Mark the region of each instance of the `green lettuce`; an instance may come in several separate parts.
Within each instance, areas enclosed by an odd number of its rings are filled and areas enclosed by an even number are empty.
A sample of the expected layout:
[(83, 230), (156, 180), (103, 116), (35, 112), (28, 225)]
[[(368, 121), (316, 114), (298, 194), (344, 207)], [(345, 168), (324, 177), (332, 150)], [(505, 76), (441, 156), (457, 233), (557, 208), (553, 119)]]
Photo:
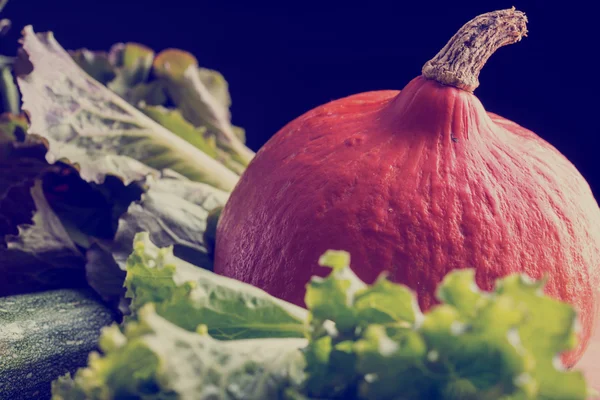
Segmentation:
[(384, 274), (372, 285), (365, 284), (351, 270), (349, 253), (329, 250), (320, 260), (321, 265), (332, 268), (331, 273), (323, 278), (314, 277), (307, 287), (305, 310), (279, 300), (252, 286), (199, 269), (176, 257), (171, 247), (159, 248), (152, 243), (147, 232), (135, 237), (134, 251), (127, 261), (126, 294), (131, 298), (131, 313), (122, 324), (106, 328), (101, 339), (101, 352), (90, 356), (89, 365), (71, 376), (63, 376), (53, 384), (53, 400), (129, 398), (150, 399), (420, 399), (571, 399), (585, 399), (592, 395), (581, 372), (561, 368), (559, 354), (575, 346), (576, 312), (569, 306), (542, 294), (544, 281), (532, 281), (521, 275), (511, 275), (497, 281), (495, 291), (482, 292), (475, 283), (474, 269), (453, 270), (440, 284), (437, 294), (440, 304), (423, 314), (410, 288), (390, 282)]
[(132, 299), (131, 305), (132, 319), (136, 316), (138, 310), (149, 303), (154, 303), (158, 314), (185, 329), (192, 331), (202, 324), (207, 326), (209, 334), (216, 338), (224, 340), (237, 338), (282, 337), (304, 337), (307, 314), (306, 310), (275, 298), (259, 289), (196, 267), (174, 256), (171, 248), (159, 248), (150, 241), (149, 235), (143, 233), (137, 235), (133, 252), (127, 261), (127, 276), (125, 282), (128, 297)]
[[(0, 296), (47, 288), (53, 285), (90, 285), (110, 304), (127, 314), (127, 301), (124, 297), (125, 262), (133, 248), (133, 236), (145, 230), (159, 247), (173, 245), (176, 256), (203, 268), (212, 269), (211, 246), (205, 239), (209, 213), (223, 204), (254, 153), (244, 145), (245, 131), (231, 123), (231, 101), (226, 80), (216, 71), (199, 66), (196, 58), (188, 68), (198, 79), (192, 92), (165, 67), (164, 61), (178, 62), (169, 56), (174, 50), (157, 53), (139, 43), (116, 43), (107, 52), (82, 49), (66, 52), (50, 32), (36, 34), (30, 26), (23, 30), (22, 50), (17, 57), (0, 57), (0, 104), (4, 113), (0, 122), (0, 166), (4, 172), (0, 180), (0, 272), (11, 279), (0, 282)], [(41, 242), (34, 248), (7, 248), (8, 242), (21, 242), (20, 233), (30, 232), (33, 215), (52, 217), (54, 232), (37, 238)], [(68, 245), (62, 253), (56, 250), (56, 232), (62, 232), (58, 242)], [(196, 88), (202, 92), (201, 102), (189, 103), (189, 93), (197, 97)], [(41, 185), (35, 203), (30, 191), (36, 181)]]
[(155, 399), (231, 400), (236, 399), (259, 400), (280, 398), (288, 387), (297, 386), (303, 377), (303, 360), (299, 349), (305, 345), (305, 339), (263, 339), (241, 340), (225, 342), (213, 339), (201, 325), (197, 332), (190, 332), (181, 328), (156, 314), (151, 303), (138, 310), (138, 320), (130, 322), (124, 331), (113, 325), (103, 330), (99, 346), (104, 354), (91, 353), (88, 368), (79, 371), (73, 380), (63, 377), (54, 382), (52, 388), (54, 400)]

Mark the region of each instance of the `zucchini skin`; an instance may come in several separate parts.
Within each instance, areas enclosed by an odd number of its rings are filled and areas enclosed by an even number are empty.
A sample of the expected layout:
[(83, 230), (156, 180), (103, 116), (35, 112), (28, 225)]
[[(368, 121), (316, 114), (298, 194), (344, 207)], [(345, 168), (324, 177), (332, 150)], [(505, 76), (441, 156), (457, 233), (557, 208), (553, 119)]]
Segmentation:
[(104, 305), (92, 289), (65, 289), (26, 294), (0, 298), (0, 400), (50, 399), (51, 395), (51, 382), (69, 371), (72, 375), (77, 369), (86, 365), (89, 352), (96, 349), (101, 328), (114, 322), (117, 318), (116, 314)]

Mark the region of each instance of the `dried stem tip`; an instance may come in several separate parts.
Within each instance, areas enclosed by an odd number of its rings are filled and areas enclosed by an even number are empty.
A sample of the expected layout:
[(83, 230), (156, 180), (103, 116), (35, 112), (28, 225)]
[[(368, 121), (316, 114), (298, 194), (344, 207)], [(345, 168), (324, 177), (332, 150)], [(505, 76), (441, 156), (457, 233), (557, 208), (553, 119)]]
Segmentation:
[(516, 10), (514, 8), (490, 12), (478, 16), (467, 23), (454, 35), (440, 52), (423, 66), (422, 75), (426, 78), (435, 80), (442, 84), (456, 87), (467, 91), (472, 92), (479, 86), (478, 78), (480, 71), (490, 56), (500, 47), (518, 42), (527, 34), (527, 18), (523, 12)]

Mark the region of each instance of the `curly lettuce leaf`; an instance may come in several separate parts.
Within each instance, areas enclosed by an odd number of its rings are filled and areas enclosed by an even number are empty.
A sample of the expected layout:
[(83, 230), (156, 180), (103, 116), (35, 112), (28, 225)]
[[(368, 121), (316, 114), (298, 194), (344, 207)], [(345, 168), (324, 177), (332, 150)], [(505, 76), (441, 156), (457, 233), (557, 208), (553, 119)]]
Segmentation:
[(298, 349), (305, 345), (305, 339), (287, 338), (220, 341), (209, 336), (201, 325), (198, 333), (185, 330), (158, 315), (150, 303), (139, 310), (137, 321), (129, 321), (122, 330), (116, 324), (104, 329), (99, 343), (103, 354), (91, 353), (88, 367), (78, 371), (72, 380), (67, 374), (52, 384), (53, 400), (98, 400), (122, 398), (158, 399), (231, 400), (260, 400), (281, 398), (286, 389), (296, 387), (302, 379), (303, 359)]
[(560, 353), (574, 347), (576, 312), (568, 305), (542, 295), (543, 282), (531, 282), (519, 275), (512, 275), (498, 281), (495, 292), (488, 293), (480, 291), (475, 283), (473, 270), (459, 270), (449, 273), (439, 287), (438, 296), (442, 303), (423, 315), (419, 310), (413, 294), (405, 287), (388, 281), (383, 274), (372, 286), (365, 285), (350, 271), (348, 253), (330, 251), (322, 257), (321, 264), (333, 268), (327, 278), (313, 278), (307, 289), (306, 302), (311, 313), (310, 343), (303, 351), (307, 361), (307, 376), (303, 388), (304, 393), (314, 397), (333, 398), (388, 399), (420, 398), (443, 399), (586, 399), (591, 393), (580, 371), (564, 371), (557, 363)]
[(132, 299), (130, 308), (134, 317), (145, 304), (154, 303), (158, 314), (185, 329), (192, 331), (200, 324), (206, 325), (211, 336), (224, 340), (270, 337), (304, 337), (305, 331), (306, 310), (274, 298), (258, 288), (213, 273), (196, 267), (174, 256), (170, 247), (160, 248), (153, 244), (147, 233), (141, 233), (136, 236), (134, 251), (127, 261), (127, 276), (125, 282), (128, 297)]
[(374, 323), (389, 324), (400, 326), (410, 326), (422, 317), (420, 310), (413, 292), (405, 286), (396, 285), (388, 281), (383, 274), (373, 285), (368, 286), (358, 278), (350, 268), (350, 257), (347, 252), (329, 250), (319, 260), (319, 265), (332, 268), (332, 272), (326, 278), (313, 277), (306, 291), (305, 302), (310, 310), (314, 322), (319, 321), (331, 320), (336, 322), (336, 329), (342, 333), (351, 333), (359, 326), (363, 326)]
[[(520, 274), (499, 279), (494, 292), (483, 292), (476, 286), (473, 269), (457, 270), (448, 274), (438, 288), (439, 304), (424, 314), (419, 310), (414, 294), (404, 286), (390, 282), (384, 274), (372, 285), (365, 284), (351, 271), (349, 253), (329, 250), (319, 262), (333, 270), (326, 278), (313, 278), (307, 288), (308, 311), (283, 302), (254, 287), (198, 268), (174, 256), (171, 248), (158, 248), (147, 233), (136, 234), (134, 250), (127, 262), (126, 284), (133, 314), (125, 318), (125, 336), (115, 327), (114, 340), (104, 339), (104, 357), (92, 356), (89, 368), (78, 373), (74, 380), (65, 377), (55, 384), (56, 399), (111, 398), (118, 396), (137, 396), (143, 398), (200, 398), (205, 390), (220, 396), (232, 395), (225, 380), (204, 380), (205, 373), (188, 385), (156, 372), (164, 365), (176, 376), (182, 376), (178, 369), (205, 368), (196, 364), (195, 351), (187, 346), (189, 357), (177, 365), (163, 360), (164, 355), (130, 340), (127, 333), (147, 333), (145, 326), (148, 315), (175, 330), (160, 340), (169, 356), (177, 357), (179, 344), (204, 341), (208, 354), (218, 355), (235, 348), (240, 360), (234, 364), (255, 363), (254, 352), (258, 348), (287, 378), (270, 385), (269, 395), (284, 399), (441, 399), (501, 399), (510, 400), (539, 399), (586, 399), (592, 394), (580, 371), (563, 371), (556, 362), (561, 352), (573, 347), (575, 314), (571, 307), (542, 295), (543, 282), (532, 282)], [(235, 393), (253, 399), (257, 388), (265, 382), (262, 367), (252, 364), (252, 371), (260, 370), (261, 375), (243, 376), (245, 389)], [(285, 354), (283, 365), (270, 358), (274, 353)], [(222, 359), (228, 365), (231, 354)], [(185, 332), (186, 340), (175, 331)], [(270, 371), (265, 378), (271, 382)]]
[(193, 180), (207, 183), (225, 190), (232, 190), (239, 176), (200, 150), (166, 129), (86, 74), (58, 43), (50, 33), (36, 35), (30, 26), (24, 29), (23, 46), (24, 54), (28, 59), (22, 59), (17, 81), (23, 97), (23, 109), (27, 110), (32, 118), (29, 132), (42, 136), (48, 143), (49, 148), (46, 158), (51, 163), (61, 160), (66, 160), (77, 167), (82, 178), (89, 182), (102, 183), (107, 175), (117, 176), (126, 184), (143, 179), (161, 169), (170, 168)]
[(305, 385), (307, 393), (313, 396), (344, 398), (356, 392), (361, 378), (358, 368), (359, 359), (353, 345), (361, 336), (362, 332), (373, 324), (385, 324), (391, 329), (406, 329), (414, 326), (422, 317), (415, 296), (407, 287), (389, 282), (383, 274), (373, 285), (367, 285), (358, 278), (350, 268), (350, 256), (347, 252), (329, 250), (319, 260), (320, 265), (332, 268), (332, 272), (325, 278), (313, 277), (306, 291), (305, 302), (311, 313), (311, 326), (312, 340), (304, 351), (307, 361), (307, 378)]
[[(525, 322), (518, 327), (519, 336), (524, 348), (530, 351), (536, 361), (532, 374), (539, 384), (539, 398), (546, 399), (558, 399), (567, 397), (576, 398), (585, 398), (587, 392), (584, 375), (579, 371), (568, 370), (562, 365), (559, 356), (562, 352), (574, 349), (577, 344), (576, 328), (577, 320), (577, 314), (574, 308), (567, 304), (541, 294), (545, 281), (532, 281), (525, 276), (513, 275), (500, 280), (497, 284), (496, 293), (498, 298), (505, 296), (510, 297), (518, 307), (524, 309), (525, 317)], [(542, 330), (545, 335), (539, 335)]]

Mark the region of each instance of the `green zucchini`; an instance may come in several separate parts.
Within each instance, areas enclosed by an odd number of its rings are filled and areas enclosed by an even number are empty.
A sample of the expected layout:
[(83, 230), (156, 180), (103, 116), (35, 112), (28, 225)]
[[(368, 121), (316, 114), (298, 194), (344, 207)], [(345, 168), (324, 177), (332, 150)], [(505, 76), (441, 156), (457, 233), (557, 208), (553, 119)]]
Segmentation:
[(64, 289), (0, 298), (0, 399), (13, 400), (28, 399), (50, 399), (51, 381), (68, 372), (73, 373), (78, 368), (86, 365), (89, 352), (96, 349), (101, 328), (112, 323), (116, 317), (89, 289)]

